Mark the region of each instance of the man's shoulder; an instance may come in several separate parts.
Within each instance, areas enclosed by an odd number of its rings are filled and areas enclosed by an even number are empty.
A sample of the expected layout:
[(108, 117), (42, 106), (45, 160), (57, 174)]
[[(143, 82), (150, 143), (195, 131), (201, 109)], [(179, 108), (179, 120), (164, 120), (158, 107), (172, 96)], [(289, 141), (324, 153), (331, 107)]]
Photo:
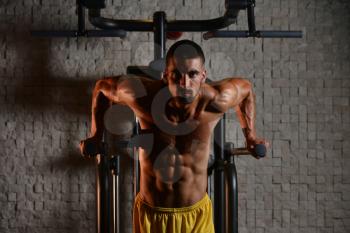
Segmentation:
[(143, 89), (147, 90), (156, 88), (156, 87), (161, 85), (161, 81), (157, 80), (144, 76), (134, 75), (130, 74), (125, 75), (121, 75), (110, 77), (103, 78), (113, 81), (115, 83), (119, 90), (123, 90), (127, 89), (131, 91), (136, 89), (138, 90)]
[(220, 94), (224, 91), (233, 88), (232, 84), (240, 78), (233, 77), (229, 77), (231, 78), (226, 78), (221, 80), (217, 80), (208, 82), (203, 85), (207, 97), (208, 97), (212, 99), (216, 96)]
[(231, 78), (226, 78), (221, 80), (209, 82), (202, 86), (205, 94), (203, 95), (208, 101), (207, 110), (213, 112), (217, 112), (222, 113), (227, 111), (232, 104), (231, 104), (237, 97), (238, 89), (236, 84), (239, 84), (240, 82), (244, 82), (244, 79), (236, 77), (229, 77)]
[(142, 105), (147, 105), (154, 97), (164, 86), (164, 82), (161, 80), (152, 79), (144, 76), (130, 75), (125, 75), (120, 79), (120, 83), (118, 86), (118, 92), (122, 95), (132, 97), (127, 100), (131, 100), (144, 104)]
[(221, 80), (217, 80), (208, 82), (207, 84), (213, 88), (217, 90), (220, 90), (224, 88), (230, 88), (235, 83), (245, 82), (246, 80), (245, 78), (239, 77), (229, 77)]
[(230, 77), (220, 80), (211, 82), (206, 85), (210, 86), (215, 91), (217, 95), (222, 95), (220, 94), (226, 95), (229, 93), (233, 94), (234, 96), (239, 90), (248, 89), (249, 89), (251, 85), (250, 81), (248, 79), (240, 77)]

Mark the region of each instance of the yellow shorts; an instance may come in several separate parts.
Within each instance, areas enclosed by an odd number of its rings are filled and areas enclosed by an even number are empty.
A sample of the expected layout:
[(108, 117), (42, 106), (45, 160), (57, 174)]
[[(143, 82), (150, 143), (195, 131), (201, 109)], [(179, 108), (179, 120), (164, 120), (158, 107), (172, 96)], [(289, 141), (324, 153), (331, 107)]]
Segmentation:
[(136, 233), (214, 233), (214, 226), (212, 218), (212, 202), (207, 194), (198, 202), (191, 206), (180, 208), (171, 208), (155, 207), (150, 205), (144, 201), (140, 192), (136, 197), (134, 205), (133, 216), (133, 232)]

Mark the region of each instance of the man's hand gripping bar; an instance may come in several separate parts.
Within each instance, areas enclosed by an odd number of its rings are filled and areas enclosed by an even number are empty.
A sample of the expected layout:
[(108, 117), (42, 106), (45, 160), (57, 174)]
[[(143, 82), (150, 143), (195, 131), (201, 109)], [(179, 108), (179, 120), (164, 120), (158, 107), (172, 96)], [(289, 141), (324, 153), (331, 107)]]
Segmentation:
[(225, 148), (227, 151), (228, 155), (232, 156), (247, 155), (252, 155), (257, 158), (262, 158), (266, 156), (266, 146), (263, 144), (256, 144), (252, 150), (250, 150), (247, 148), (234, 148), (233, 143), (228, 143)]

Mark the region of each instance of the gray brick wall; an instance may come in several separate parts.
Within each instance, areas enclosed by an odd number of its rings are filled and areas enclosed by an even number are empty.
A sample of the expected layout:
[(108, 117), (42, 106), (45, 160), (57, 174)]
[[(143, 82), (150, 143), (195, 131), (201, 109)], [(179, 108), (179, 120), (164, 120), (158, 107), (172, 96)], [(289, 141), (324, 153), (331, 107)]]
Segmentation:
[[(259, 134), (270, 140), (273, 145), (266, 159), (258, 160), (248, 157), (237, 158), (236, 164), (239, 174), (239, 232), (271, 233), (275, 232), (340, 233), (350, 231), (350, 165), (349, 118), (350, 74), (349, 44), (350, 38), (349, 2), (342, 0), (331, 1), (325, 0), (257, 0), (256, 15), (257, 29), (302, 29), (305, 34), (304, 39), (217, 39), (203, 41), (199, 33), (185, 33), (184, 38), (192, 39), (201, 44), (208, 59), (207, 65), (210, 78), (217, 79), (232, 75), (246, 77), (254, 83), (257, 100), (257, 126)], [(90, 118), (91, 91), (95, 80), (101, 77), (124, 73), (128, 65), (146, 65), (153, 57), (152, 33), (129, 33), (126, 39), (110, 38), (86, 39), (50, 38), (42, 39), (30, 37), (29, 29), (72, 29), (76, 28), (75, 1), (10, 1), (2, 0), (0, 8), (0, 122), (0, 232), (95, 232), (95, 195), (94, 186), (95, 174), (94, 161), (87, 161), (79, 156), (77, 143), (88, 134)], [(190, 1), (134, 1), (109, 0), (105, 16), (135, 19), (150, 18), (155, 10), (166, 10), (169, 19), (204, 19), (220, 16), (223, 12), (223, 1), (200, 0)], [(245, 144), (234, 114), (229, 112), (227, 137), (239, 146)], [(246, 15), (241, 11), (237, 25), (231, 25), (230, 29), (246, 29)], [(122, 227), (123, 232), (131, 232), (130, 217)], [(127, 186), (132, 182), (129, 175), (121, 181)]]

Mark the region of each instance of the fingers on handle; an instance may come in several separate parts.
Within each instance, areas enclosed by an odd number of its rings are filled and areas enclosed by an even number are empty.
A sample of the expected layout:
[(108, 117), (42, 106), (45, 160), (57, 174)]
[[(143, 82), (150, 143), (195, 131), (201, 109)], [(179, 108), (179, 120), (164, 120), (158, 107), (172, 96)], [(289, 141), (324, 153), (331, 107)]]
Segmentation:
[(82, 155), (82, 156), (87, 157), (91, 157), (95, 156), (100, 153), (101, 149), (100, 150), (100, 145), (89, 142), (88, 142), (85, 140), (80, 142), (80, 151)]

